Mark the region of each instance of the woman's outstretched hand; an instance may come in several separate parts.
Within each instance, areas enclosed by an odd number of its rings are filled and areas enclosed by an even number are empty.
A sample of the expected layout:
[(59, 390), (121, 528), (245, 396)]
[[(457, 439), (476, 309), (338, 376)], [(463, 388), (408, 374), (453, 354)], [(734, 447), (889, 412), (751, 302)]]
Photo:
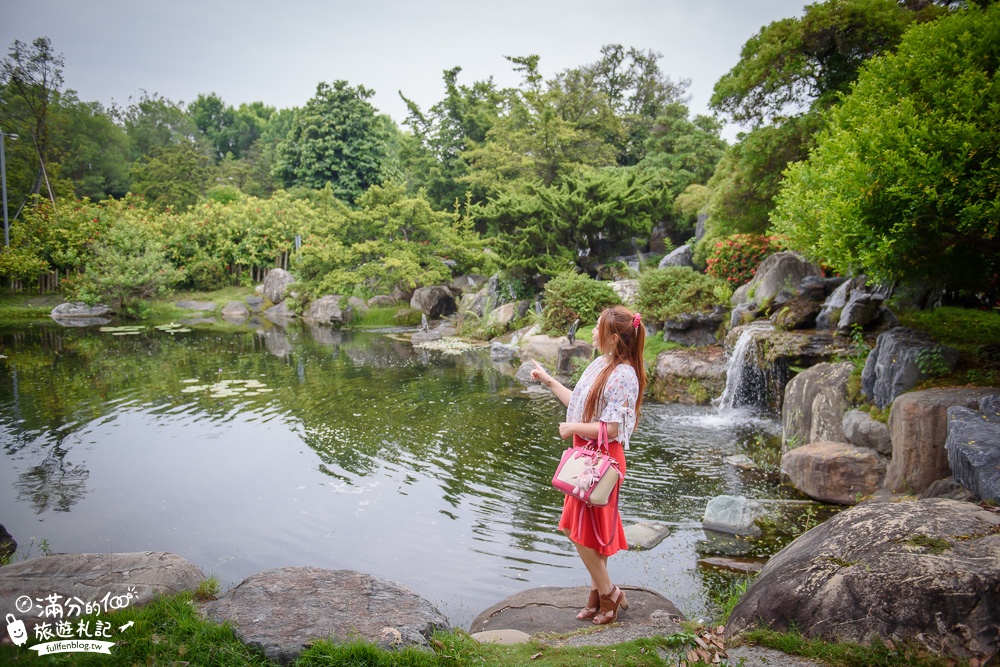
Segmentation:
[(547, 386), (550, 386), (552, 381), (552, 377), (536, 360), (532, 359), (531, 361), (536, 367), (530, 371), (530, 378)]

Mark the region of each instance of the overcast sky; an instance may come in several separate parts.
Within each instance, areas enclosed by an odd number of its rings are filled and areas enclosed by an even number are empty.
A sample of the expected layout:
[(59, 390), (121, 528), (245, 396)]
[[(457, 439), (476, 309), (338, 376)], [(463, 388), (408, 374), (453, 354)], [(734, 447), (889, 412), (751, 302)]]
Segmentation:
[[(65, 55), (65, 87), (76, 90), (81, 100), (124, 105), (143, 90), (188, 103), (200, 93), (216, 92), (229, 105), (258, 101), (280, 108), (301, 106), (313, 95), (318, 82), (343, 79), (375, 90), (374, 105), (401, 123), (407, 112), (399, 91), (426, 109), (443, 97), (442, 71), (461, 66), (460, 84), (492, 77), (500, 87), (520, 82), (504, 57), (537, 54), (546, 79), (567, 68), (591, 63), (599, 58), (601, 45), (616, 43), (662, 53), (661, 69), (673, 79), (690, 79), (691, 113), (706, 113), (714, 82), (737, 62), (742, 44), (763, 26), (777, 19), (802, 15), (806, 0), (496, 0), (492, 2), (364, 0), (341, 1), (175, 0), (154, 3), (141, 0), (0, 0), (0, 41), (6, 49), (16, 39), (26, 42), (48, 35), (56, 51)], [(729, 126), (724, 134), (731, 139), (739, 128)]]

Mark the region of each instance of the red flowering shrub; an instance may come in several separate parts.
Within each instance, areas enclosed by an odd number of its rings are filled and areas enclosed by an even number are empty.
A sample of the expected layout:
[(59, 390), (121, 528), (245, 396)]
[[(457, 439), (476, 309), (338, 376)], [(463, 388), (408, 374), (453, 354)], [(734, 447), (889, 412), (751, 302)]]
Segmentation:
[(754, 276), (756, 269), (766, 256), (782, 250), (781, 237), (750, 234), (736, 234), (716, 242), (708, 256), (706, 273), (713, 277), (726, 280), (734, 289), (750, 281)]

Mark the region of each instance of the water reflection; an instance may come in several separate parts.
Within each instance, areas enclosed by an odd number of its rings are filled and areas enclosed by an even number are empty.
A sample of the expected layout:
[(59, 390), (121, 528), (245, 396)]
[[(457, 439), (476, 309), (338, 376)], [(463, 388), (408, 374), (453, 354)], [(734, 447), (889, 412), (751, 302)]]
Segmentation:
[[(8, 465), (0, 466), (0, 503), (14, 516), (4, 519), (12, 534), (45, 537), (56, 551), (168, 550), (182, 554), (228, 585), (266, 568), (295, 565), (356, 569), (403, 582), (434, 602), (459, 626), (499, 599), (532, 585), (582, 585), (587, 579), (570, 545), (556, 528), (562, 496), (550, 488), (551, 471), (564, 445), (556, 433), (564, 408), (551, 398), (529, 399), (490, 361), (488, 349), (455, 356), (414, 348), (397, 333), (351, 333), (291, 323), (282, 328), (266, 322), (242, 327), (221, 324), (171, 336), (151, 328), (133, 336), (114, 337), (91, 330), (52, 330), (41, 326), (0, 333), (0, 439)], [(613, 564), (616, 579), (660, 590), (689, 614), (703, 614), (709, 603), (696, 559), (711, 546), (699, 524), (708, 498), (725, 493), (777, 499), (794, 497), (769, 471), (743, 471), (722, 462), (725, 456), (747, 451), (776, 434), (777, 424), (745, 415), (720, 417), (710, 409), (645, 403), (643, 423), (633, 438), (622, 508), (624, 522), (655, 520), (671, 524), (673, 535), (651, 552), (624, 552)], [(184, 387), (221, 380), (258, 381), (271, 392), (213, 397), (207, 392), (184, 393)], [(781, 545), (773, 541), (750, 544), (748, 552), (769, 553)]]

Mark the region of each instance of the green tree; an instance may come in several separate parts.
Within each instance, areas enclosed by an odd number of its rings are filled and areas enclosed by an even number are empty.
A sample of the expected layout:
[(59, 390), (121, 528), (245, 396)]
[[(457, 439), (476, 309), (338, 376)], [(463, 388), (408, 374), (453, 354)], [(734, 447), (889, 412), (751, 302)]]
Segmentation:
[(177, 145), (183, 142), (191, 142), (198, 137), (197, 128), (189, 115), (184, 111), (183, 106), (155, 93), (151, 95), (143, 90), (138, 99), (131, 101), (127, 107), (123, 108), (114, 107), (111, 111), (112, 116), (124, 127), (129, 139), (131, 159), (133, 162), (153, 157), (160, 151)]
[[(130, 190), (130, 163), (128, 138), (123, 128), (115, 123), (99, 102), (81, 102), (71, 89), (60, 96), (52, 115), (51, 139), (53, 147), (53, 154), (59, 165), (58, 176), (62, 179), (71, 181), (76, 197), (100, 200), (111, 196), (122, 197)], [(58, 189), (57, 196), (66, 196), (71, 192)]]
[(829, 126), (820, 136), (809, 160), (790, 167), (773, 216), (775, 230), (788, 236), (791, 244), (843, 272), (862, 271), (879, 281), (930, 280), (957, 289), (997, 291), (1000, 268), (1000, 142), (996, 133), (1000, 123), (1000, 81), (995, 77), (1000, 63), (1000, 5), (994, 4), (984, 11), (972, 8), (908, 31), (896, 52), (874, 59), (866, 65), (852, 92), (832, 114)]
[(527, 181), (519, 186), (504, 189), (477, 210), (477, 218), (486, 224), (491, 243), (504, 265), (516, 274), (532, 276), (536, 273), (554, 275), (578, 268), (593, 269), (601, 259), (631, 248), (632, 239), (648, 237), (654, 220), (658, 220), (668, 213), (671, 202), (666, 192), (653, 177), (629, 169), (610, 168), (602, 170), (581, 170), (571, 176), (564, 177), (558, 185), (547, 186), (537, 181)]
[(467, 173), (466, 163), (460, 158), (462, 153), (473, 146), (485, 142), (487, 133), (499, 116), (505, 97), (502, 91), (497, 90), (491, 79), (474, 83), (470, 86), (460, 85), (457, 78), (462, 68), (457, 67), (444, 71), (445, 97), (424, 113), (418, 105), (401, 94), (409, 112), (404, 124), (412, 131), (412, 139), (403, 146), (404, 168), (412, 190), (424, 190), (429, 201), (438, 209), (450, 209), (465, 198), (466, 186), (461, 180)]
[(286, 139), (279, 145), (275, 173), (286, 186), (303, 186), (319, 190), (329, 183), (338, 198), (351, 203), (372, 185), (382, 182), (387, 154), (385, 126), (377, 120), (375, 109), (368, 101), (375, 92), (362, 86), (352, 87), (342, 79), (331, 86), (325, 83), (319, 83), (315, 96), (303, 108), (298, 110)]
[(145, 195), (152, 205), (161, 209), (171, 208), (179, 210), (193, 205), (206, 193), (211, 177), (211, 159), (200, 145), (193, 141), (187, 140), (159, 150), (147, 159), (138, 161), (133, 168), (132, 173), (134, 192)]
[[(50, 200), (55, 201), (55, 194), (51, 186), (47, 165), (50, 161), (50, 111), (57, 98), (63, 83), (62, 70), (65, 64), (63, 56), (54, 52), (49, 37), (38, 37), (29, 45), (16, 39), (10, 47), (6, 58), (0, 62), (0, 90), (3, 94), (0, 104), (4, 116), (14, 121), (15, 129), (26, 143), (30, 144), (37, 160), (37, 174), (30, 192), (37, 195), (45, 188)], [(5, 127), (8, 132), (13, 128)]]
[(137, 315), (142, 307), (139, 302), (161, 296), (183, 279), (183, 273), (170, 264), (166, 256), (163, 238), (150, 227), (132, 224), (128, 221), (118, 221), (94, 244), (93, 256), (88, 263), (84, 274), (75, 285), (75, 296), (89, 303), (102, 302), (129, 315)]

